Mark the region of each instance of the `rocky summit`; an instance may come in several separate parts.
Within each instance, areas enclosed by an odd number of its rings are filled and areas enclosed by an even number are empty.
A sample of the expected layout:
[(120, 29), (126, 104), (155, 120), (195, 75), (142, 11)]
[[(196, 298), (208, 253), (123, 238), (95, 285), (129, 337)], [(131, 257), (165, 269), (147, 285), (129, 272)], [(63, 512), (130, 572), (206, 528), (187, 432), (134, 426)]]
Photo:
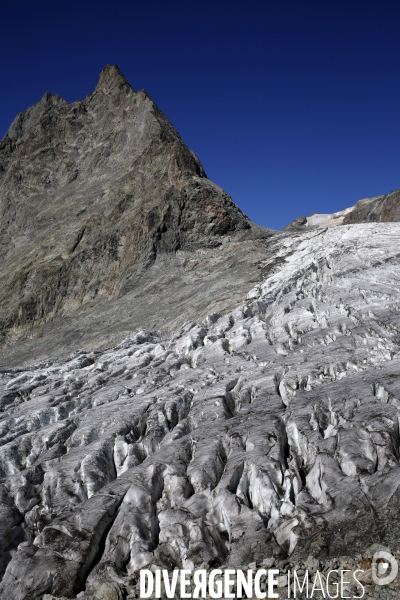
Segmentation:
[[(103, 69), (95, 91), (83, 100), (69, 104), (60, 97), (46, 93), (38, 104), (18, 115), (0, 144), (0, 344), (7, 349), (0, 356), (0, 364), (19, 364), (33, 356), (62, 356), (80, 346), (103, 347), (119, 341), (136, 327), (166, 328), (182, 318), (200, 317), (206, 312), (199, 299), (186, 310), (179, 279), (195, 279), (193, 263), (210, 260), (208, 250), (231, 245), (252, 237), (257, 229), (224, 192), (207, 178), (199, 160), (185, 145), (170, 123), (144, 91), (135, 92), (115, 65)], [(170, 296), (166, 302), (161, 280), (173, 280), (170, 287), (177, 287), (177, 297)], [(242, 271), (247, 285), (258, 269), (247, 265)], [(230, 287), (225, 278), (214, 298), (216, 302), (227, 296), (225, 286)], [(153, 306), (148, 314), (136, 304)], [(217, 308), (232, 308), (223, 300)], [(235, 263), (234, 252), (224, 259)], [(198, 270), (207, 270), (206, 264)]]
[[(371, 584), (371, 556), (377, 548), (397, 552), (400, 533), (400, 256), (400, 222), (376, 222), (320, 226), (323, 218), (307, 228), (275, 232), (257, 227), (246, 218), (223, 191), (208, 180), (199, 162), (144, 91), (136, 94), (115, 66), (104, 69), (95, 92), (74, 105), (47, 94), (40, 103), (17, 117), (1, 145), (2, 279), (3, 367), (0, 372), (0, 599), (14, 600), (65, 598), (116, 600), (139, 597), (139, 569), (250, 568), (277, 566), (281, 569), (365, 569), (363, 581), (370, 597), (386, 597)], [(280, 597), (290, 593), (281, 576)], [(399, 588), (396, 579), (388, 593), (391, 599)]]

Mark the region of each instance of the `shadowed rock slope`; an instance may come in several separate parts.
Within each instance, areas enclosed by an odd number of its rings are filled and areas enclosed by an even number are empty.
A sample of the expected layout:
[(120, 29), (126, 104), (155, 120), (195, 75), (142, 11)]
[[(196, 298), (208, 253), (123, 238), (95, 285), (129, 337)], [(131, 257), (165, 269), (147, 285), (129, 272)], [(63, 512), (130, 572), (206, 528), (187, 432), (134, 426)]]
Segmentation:
[[(138, 326), (169, 326), (166, 306), (159, 306), (163, 317), (159, 322), (148, 322), (145, 315), (133, 319), (125, 303), (114, 302), (133, 291), (144, 288), (143, 273), (149, 283), (148, 269), (160, 259), (154, 275), (158, 279), (163, 268), (166, 279), (176, 279), (176, 268), (168, 269), (164, 256), (175, 256), (176, 251), (192, 253), (219, 247), (229, 236), (247, 232), (251, 239), (256, 229), (227, 195), (207, 178), (197, 157), (187, 148), (174, 128), (144, 91), (135, 92), (115, 65), (103, 69), (95, 91), (83, 100), (69, 104), (60, 97), (46, 93), (39, 103), (18, 115), (0, 144), (0, 343), (7, 348), (21, 339), (21, 351), (4, 351), (0, 360), (17, 362), (29, 357), (31, 350), (29, 338), (36, 339), (37, 353), (57, 355), (57, 342), (47, 324), (57, 318), (58, 346), (95, 345), (91, 333), (99, 327), (90, 318), (107, 323), (108, 312), (118, 314), (120, 325), (110, 326), (99, 344), (115, 343)], [(111, 301), (115, 304), (103, 311), (98, 308)], [(195, 310), (187, 316), (198, 316)], [(177, 262), (182, 265), (186, 258)]]

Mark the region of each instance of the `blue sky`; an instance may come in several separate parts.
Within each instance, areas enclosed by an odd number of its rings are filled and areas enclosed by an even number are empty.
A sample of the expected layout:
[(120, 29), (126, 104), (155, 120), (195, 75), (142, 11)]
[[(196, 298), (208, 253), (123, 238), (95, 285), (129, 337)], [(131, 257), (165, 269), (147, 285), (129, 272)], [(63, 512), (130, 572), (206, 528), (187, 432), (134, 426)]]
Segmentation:
[(209, 177), (227, 191), (246, 214), (261, 225), (281, 229), (299, 215), (340, 210), (362, 198), (382, 194), (400, 187), (399, 150), (400, 116), (400, 3), (388, 1), (316, 0), (238, 1), (133, 1), (95, 2), (89, 1), (3, 3), (0, 42), (0, 138), (4, 135), (17, 112), (38, 101), (47, 90), (73, 102), (94, 89), (100, 72), (106, 63), (117, 63), (135, 90), (146, 89), (201, 160)]

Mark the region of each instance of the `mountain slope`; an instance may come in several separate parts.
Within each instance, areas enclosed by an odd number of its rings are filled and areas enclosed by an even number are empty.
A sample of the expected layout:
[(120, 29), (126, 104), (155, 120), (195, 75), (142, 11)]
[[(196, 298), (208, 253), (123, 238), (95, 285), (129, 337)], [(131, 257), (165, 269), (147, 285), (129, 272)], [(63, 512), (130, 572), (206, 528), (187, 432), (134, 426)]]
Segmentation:
[(123, 296), (137, 287), (138, 278), (161, 256), (183, 250), (218, 247), (223, 236), (251, 230), (251, 223), (225, 193), (207, 178), (198, 159), (183, 143), (179, 135), (145, 92), (135, 93), (116, 66), (103, 69), (96, 91), (82, 100), (69, 104), (59, 97), (47, 93), (38, 104), (17, 116), (0, 145), (0, 244), (1, 252), (0, 327), (2, 344), (10, 345), (33, 330), (36, 338), (40, 328), (55, 318), (75, 318), (85, 308), (94, 308)]
[(2, 333), (0, 388), (0, 598), (10, 600), (81, 598), (88, 600), (121, 600), (138, 597), (137, 579), (140, 568), (246, 567), (262, 562), (316, 569), (357, 568), (372, 543), (395, 550), (400, 536), (400, 330), (399, 223), (343, 224), (356, 211), (362, 221), (395, 219), (397, 194), (361, 201), (353, 209), (305, 218), (285, 232), (273, 232), (253, 225), (222, 190), (206, 178), (203, 167), (145, 92), (134, 92), (116, 66), (105, 68), (94, 93), (72, 105), (51, 94), (17, 117), (0, 145), (0, 314)]
[(301, 230), (311, 228), (319, 228), (336, 226), (344, 224), (351, 224), (375, 222), (396, 222), (400, 221), (400, 190), (396, 190), (385, 195), (360, 200), (353, 206), (337, 212), (329, 214), (320, 214), (314, 213), (308, 217), (302, 216), (297, 218), (291, 223), (284, 228), (288, 231)]
[(30, 600), (46, 592), (68, 598), (85, 589), (85, 597), (117, 600), (135, 588), (139, 569), (149, 565), (190, 569), (203, 563), (235, 567), (273, 556), (278, 562), (289, 556), (292, 566), (310, 555), (328, 571), (337, 557), (362, 555), (366, 548), (376, 541), (396, 549), (399, 536), (399, 428), (400, 403), (399, 254), (400, 224), (366, 224), (274, 236), (258, 283), (238, 308), (224, 315), (212, 315), (199, 324), (189, 323), (168, 338), (145, 331), (104, 353), (78, 352), (62, 363), (3, 372), (0, 397), (2, 405), (0, 459), (3, 569), (8, 565), (0, 587), (0, 596), (12, 600)]
[(396, 222), (400, 221), (400, 189), (387, 194), (372, 198), (361, 200), (357, 202), (351, 211), (345, 216), (344, 223), (347, 224), (369, 222)]

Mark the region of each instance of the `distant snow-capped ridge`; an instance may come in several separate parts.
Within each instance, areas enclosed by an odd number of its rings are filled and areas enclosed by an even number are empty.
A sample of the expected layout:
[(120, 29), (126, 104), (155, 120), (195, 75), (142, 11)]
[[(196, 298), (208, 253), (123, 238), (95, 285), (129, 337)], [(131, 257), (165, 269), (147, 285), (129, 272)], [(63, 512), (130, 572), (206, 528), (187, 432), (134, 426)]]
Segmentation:
[(376, 222), (396, 222), (400, 221), (400, 190), (396, 190), (388, 194), (360, 200), (353, 206), (334, 213), (326, 214), (321, 214), (315, 213), (308, 217), (304, 216), (298, 217), (284, 229), (288, 230), (310, 228), (320, 228), (359, 223)]

